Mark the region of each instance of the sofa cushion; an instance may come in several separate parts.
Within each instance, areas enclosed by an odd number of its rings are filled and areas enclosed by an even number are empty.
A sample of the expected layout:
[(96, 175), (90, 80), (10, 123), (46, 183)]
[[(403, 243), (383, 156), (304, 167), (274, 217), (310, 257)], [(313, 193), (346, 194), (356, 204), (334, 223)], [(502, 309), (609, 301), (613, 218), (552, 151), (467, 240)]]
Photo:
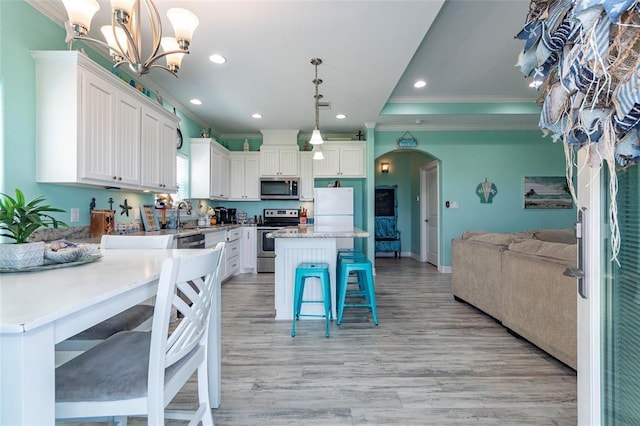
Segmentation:
[(525, 239), (532, 238), (533, 234), (530, 232), (520, 232), (516, 233), (487, 233), (470, 236), (468, 240), (478, 241), (492, 244), (501, 245), (507, 246), (513, 242), (520, 239)]
[(555, 259), (558, 259), (571, 262), (575, 262), (577, 257), (577, 244), (569, 244), (550, 242), (533, 239), (522, 239), (509, 244), (509, 250), (512, 251)]
[(469, 239), (474, 236), (485, 234), (488, 232), (484, 231), (470, 230), (472, 231), (466, 231), (462, 234), (461, 238), (467, 240), (465, 239)]
[(549, 229), (537, 230), (533, 232), (533, 238), (538, 240), (552, 242), (557, 243), (572, 244), (576, 244), (576, 239), (575, 230), (571, 228), (567, 228), (565, 229)]

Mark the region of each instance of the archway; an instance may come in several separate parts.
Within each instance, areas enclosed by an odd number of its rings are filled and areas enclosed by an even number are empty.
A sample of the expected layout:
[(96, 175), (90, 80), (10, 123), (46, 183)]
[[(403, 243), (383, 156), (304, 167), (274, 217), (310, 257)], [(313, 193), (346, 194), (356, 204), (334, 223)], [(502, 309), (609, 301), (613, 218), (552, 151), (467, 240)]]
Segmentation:
[[(428, 218), (426, 204), (429, 198), (429, 193), (426, 189), (425, 183), (426, 175), (424, 171), (428, 165), (435, 166), (437, 180), (435, 188), (438, 192), (441, 185), (439, 178), (439, 160), (425, 152), (413, 150), (394, 150), (382, 154), (375, 159), (374, 164), (375, 175), (374, 180), (374, 186), (383, 185), (397, 185), (398, 209), (398, 227), (401, 237), (401, 257), (411, 257), (420, 261), (426, 262), (428, 258), (425, 246), (434, 239), (425, 234), (425, 222)], [(439, 221), (436, 221), (435, 231), (437, 244), (436, 251), (440, 250), (439, 244), (441, 231)], [(392, 253), (375, 253), (378, 257), (395, 255)], [(382, 167), (383, 162), (389, 168), (384, 173)], [(436, 197), (436, 211), (440, 210)]]

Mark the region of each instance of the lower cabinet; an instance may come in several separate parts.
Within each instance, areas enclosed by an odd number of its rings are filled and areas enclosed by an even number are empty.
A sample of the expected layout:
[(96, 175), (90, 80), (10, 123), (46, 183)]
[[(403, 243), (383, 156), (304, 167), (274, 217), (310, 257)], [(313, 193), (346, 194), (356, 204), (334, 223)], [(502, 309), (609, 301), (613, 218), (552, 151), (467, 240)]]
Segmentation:
[(241, 228), (233, 228), (235, 229), (228, 230), (226, 235), (227, 243), (225, 250), (225, 271), (224, 280), (239, 273), (240, 259), (240, 241), (242, 234)]
[(257, 246), (256, 237), (257, 233), (255, 227), (244, 226), (226, 230), (205, 233), (205, 248), (213, 248), (219, 242), (225, 242), (224, 256), (221, 265), (221, 272), (222, 280), (224, 281), (231, 277), (240, 273), (256, 273), (256, 256)]
[[(215, 232), (205, 233), (205, 248), (214, 248), (219, 242), (223, 242), (227, 243), (227, 231), (219, 231)], [(221, 260), (220, 271), (222, 279), (223, 280), (227, 279), (230, 275), (227, 274), (226, 267), (226, 261), (228, 246), (226, 243), (223, 259)]]

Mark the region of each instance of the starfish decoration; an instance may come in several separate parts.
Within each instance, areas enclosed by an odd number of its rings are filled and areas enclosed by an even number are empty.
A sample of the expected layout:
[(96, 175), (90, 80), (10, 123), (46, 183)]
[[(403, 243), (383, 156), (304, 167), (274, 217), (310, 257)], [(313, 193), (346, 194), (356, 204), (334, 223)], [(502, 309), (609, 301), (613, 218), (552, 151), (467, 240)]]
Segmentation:
[(132, 206), (129, 206), (126, 198), (124, 201), (124, 204), (121, 204), (119, 205), (122, 210), (121, 211), (120, 215), (126, 214), (127, 218), (129, 215), (129, 210), (133, 209), (132, 208)]

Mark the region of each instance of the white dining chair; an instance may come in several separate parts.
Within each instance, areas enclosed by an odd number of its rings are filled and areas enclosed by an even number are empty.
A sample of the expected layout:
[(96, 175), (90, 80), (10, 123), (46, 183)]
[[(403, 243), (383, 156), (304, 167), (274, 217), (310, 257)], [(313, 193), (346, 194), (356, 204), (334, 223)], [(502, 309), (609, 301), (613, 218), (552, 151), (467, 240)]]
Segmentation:
[[(220, 296), (220, 266), (224, 245), (222, 241), (213, 249), (202, 250), (202, 254), (165, 260), (161, 271), (151, 332), (127, 331), (118, 333), (56, 369), (55, 383), (56, 393), (55, 415), (58, 422), (97, 419), (106, 420), (126, 426), (127, 416), (148, 416), (148, 425), (163, 425), (166, 417), (184, 419), (189, 415), (192, 424), (213, 425), (209, 400), (208, 361), (207, 346), (209, 319), (217, 300)], [(164, 410), (178, 392), (197, 370), (198, 409), (191, 412)], [(171, 308), (177, 309), (183, 316), (175, 328), (170, 329)]]
[[(56, 366), (94, 346), (109, 337), (120, 331), (138, 330), (149, 331), (154, 310), (153, 303), (149, 302), (134, 306), (114, 316), (57, 344), (55, 349), (58, 353), (56, 359)], [(118, 249), (168, 249), (173, 248), (173, 235), (136, 236), (130, 235), (103, 235), (100, 244), (101, 250)]]

